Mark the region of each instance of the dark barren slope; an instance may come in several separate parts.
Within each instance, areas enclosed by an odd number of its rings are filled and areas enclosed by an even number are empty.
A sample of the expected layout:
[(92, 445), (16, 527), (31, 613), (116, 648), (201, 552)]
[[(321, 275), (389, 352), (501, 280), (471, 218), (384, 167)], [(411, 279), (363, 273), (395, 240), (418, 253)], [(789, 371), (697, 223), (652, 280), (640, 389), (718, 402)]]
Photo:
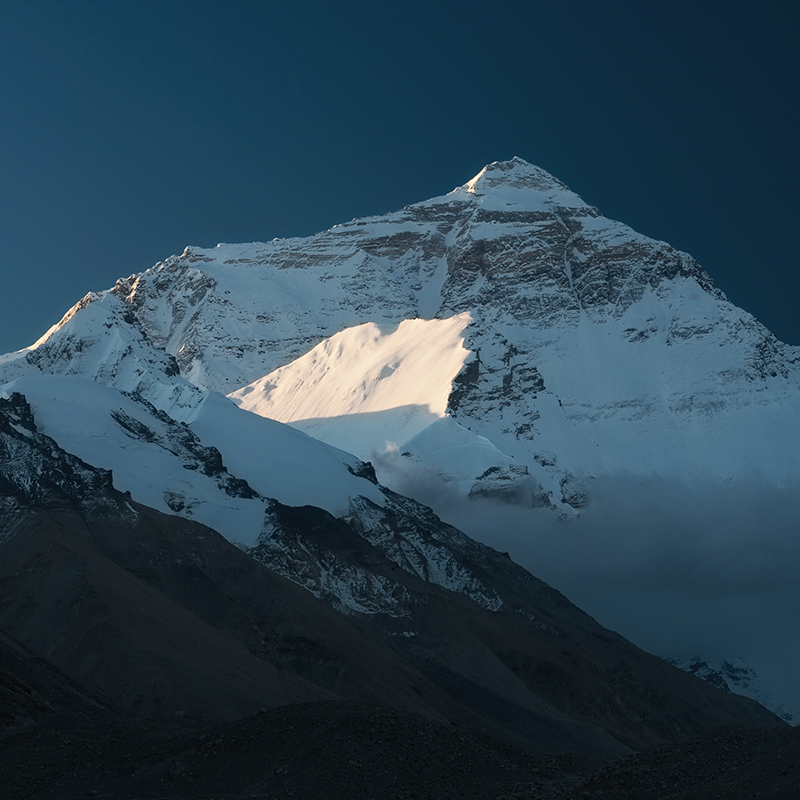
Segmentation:
[(800, 730), (789, 728), (731, 728), (678, 744), (663, 745), (608, 763), (576, 754), (527, 754), (486, 733), (417, 717), (397, 710), (363, 703), (331, 701), (287, 706), (229, 723), (170, 718), (144, 720), (106, 715), (54, 714), (20, 730), (0, 732), (0, 779), (4, 800), (95, 798), (198, 800), (242, 800), (254, 798), (320, 800), (393, 800), (411, 798), (422, 800), (647, 800), (742, 800), (757, 797), (767, 800), (792, 800), (800, 795)]
[(347, 798), (369, 800), (414, 797), (486, 799), (544, 777), (558, 785), (570, 784), (602, 763), (582, 756), (531, 756), (487, 734), (372, 705), (339, 701), (288, 706), (227, 724), (212, 724), (188, 720), (129, 720), (110, 725), (107, 719), (90, 726), (79, 719), (61, 716), (6, 737), (0, 755), (0, 779), (8, 792), (4, 798), (70, 798), (74, 797), (131, 798)]
[(106, 714), (126, 715), (125, 711), (111, 699), (102, 695), (96, 688), (65, 673), (4, 632), (0, 632), (0, 730), (23, 727), (58, 713), (69, 714), (80, 713), (91, 718), (97, 718)]
[[(504, 600), (498, 612), (402, 570), (346, 526), (317, 509), (277, 509), (285, 536), (302, 532), (306, 543), (379, 574), (392, 571), (405, 588), (413, 614), (413, 636), (398, 635), (397, 620), (385, 614), (344, 615), (247, 555), (208, 528), (137, 505), (112, 488), (110, 474), (81, 462), (36, 431), (25, 402), (18, 396), (2, 402), (0, 418), (0, 628), (38, 656), (102, 694), (79, 690), (88, 704), (107, 708), (103, 695), (129, 714), (148, 717), (182, 714), (224, 721), (292, 703), (323, 700), (358, 700), (390, 706), (439, 721), (485, 730), (534, 753), (570, 752), (610, 758), (662, 742), (682, 741), (724, 724), (780, 725), (780, 720), (750, 700), (723, 693), (645, 653), (597, 623), (503, 555), (475, 543), (470, 555), (474, 572)], [(38, 711), (24, 706), (24, 688), (4, 710), (6, 723), (13, 731), (36, 718)], [(44, 703), (67, 712), (61, 681)], [(38, 692), (23, 670), (15, 679)]]

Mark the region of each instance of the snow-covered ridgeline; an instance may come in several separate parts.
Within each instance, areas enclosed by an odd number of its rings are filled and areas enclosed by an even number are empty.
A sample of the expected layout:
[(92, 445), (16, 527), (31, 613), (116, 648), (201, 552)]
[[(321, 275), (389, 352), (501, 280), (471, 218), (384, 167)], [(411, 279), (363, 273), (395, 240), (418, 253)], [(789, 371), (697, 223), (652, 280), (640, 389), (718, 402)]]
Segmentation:
[(453, 380), (460, 371), (469, 352), (463, 348), (463, 332), (470, 320), (469, 314), (465, 313), (443, 320), (406, 320), (395, 326), (381, 326), (371, 323), (353, 327), (331, 337), (294, 362), (229, 395), (242, 408), (260, 415), (290, 423), (312, 435), (320, 428), (319, 438), (368, 459), (380, 444), (397, 447), (419, 433), (435, 420), (445, 416)]
[[(371, 533), (385, 507), (393, 519), (404, 520), (404, 530), (395, 534), (392, 545), (417, 554), (415, 564), (397, 562), (403, 568), (430, 581), (462, 593), (485, 605), (490, 593), (458, 563), (450, 547), (433, 541), (436, 525), (431, 526), (427, 511), (400, 504), (376, 484), (363, 463), (286, 425), (242, 411), (218, 393), (206, 393), (189, 423), (176, 421), (141, 397), (74, 376), (36, 376), (20, 378), (3, 386), (2, 396), (24, 398), (32, 412), (26, 428), (11, 420), (22, 436), (50, 437), (61, 449), (98, 469), (102, 480), (146, 506), (201, 522), (253, 553), (285, 576), (348, 613), (383, 613), (405, 617), (402, 585), (340, 561), (323, 547), (312, 554), (303, 536), (282, 531), (274, 510), (276, 502), (286, 507), (311, 507), (318, 513), (343, 520), (379, 550), (385, 542)], [(26, 443), (17, 436), (1, 444), (2, 474), (13, 468), (19, 487), (32, 491), (41, 468), (14, 454)], [(423, 533), (415, 514), (425, 515)], [(393, 549), (387, 556), (396, 562)]]

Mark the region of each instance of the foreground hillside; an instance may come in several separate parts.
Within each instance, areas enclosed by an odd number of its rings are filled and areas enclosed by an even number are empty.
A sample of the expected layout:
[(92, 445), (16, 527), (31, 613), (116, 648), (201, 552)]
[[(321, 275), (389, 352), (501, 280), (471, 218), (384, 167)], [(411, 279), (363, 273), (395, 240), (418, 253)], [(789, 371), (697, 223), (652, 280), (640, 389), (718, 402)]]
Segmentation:
[(6, 635), (0, 634), (0, 775), (4, 798), (128, 798), (132, 800), (241, 800), (254, 798), (325, 800), (336, 797), (370, 800), (413, 798), (436, 800), (568, 800), (572, 798), (632, 800), (701, 800), (706, 798), (788, 800), (800, 791), (800, 728), (730, 726), (678, 744), (662, 745), (626, 757), (609, 760), (572, 753), (528, 754), (480, 730), (412, 715), (396, 709), (361, 702), (328, 701), (289, 705), (226, 723), (179, 716), (151, 720), (134, 717), (91, 686), (69, 676)]
[(677, 745), (667, 745), (608, 763), (577, 754), (531, 755), (480, 731), (424, 719), (393, 709), (361, 703), (324, 702), (284, 707), (226, 724), (174, 718), (159, 721), (121, 720), (110, 715), (59, 714), (23, 730), (0, 731), (0, 778), (6, 798), (127, 798), (131, 800), (243, 800), (253, 798), (324, 800), (341, 797), (356, 800), (502, 800), (566, 800), (570, 798), (632, 800), (699, 800), (707, 798), (785, 800), (796, 796), (800, 783), (800, 732), (796, 729), (731, 728)]

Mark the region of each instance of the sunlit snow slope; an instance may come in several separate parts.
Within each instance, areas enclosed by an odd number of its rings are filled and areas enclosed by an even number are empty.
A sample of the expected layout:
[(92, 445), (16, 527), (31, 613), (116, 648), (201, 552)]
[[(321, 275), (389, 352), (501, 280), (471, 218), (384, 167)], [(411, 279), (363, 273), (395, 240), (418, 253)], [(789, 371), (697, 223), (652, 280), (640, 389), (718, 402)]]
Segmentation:
[(288, 423), (331, 444), (369, 460), (376, 452), (397, 447), (421, 432), (433, 422), (445, 416), (453, 379), (459, 373), (469, 352), (463, 348), (464, 329), (471, 319), (467, 312), (444, 320), (406, 320), (395, 326), (367, 323), (347, 329), (326, 340), (301, 358), (230, 395), (244, 409)]

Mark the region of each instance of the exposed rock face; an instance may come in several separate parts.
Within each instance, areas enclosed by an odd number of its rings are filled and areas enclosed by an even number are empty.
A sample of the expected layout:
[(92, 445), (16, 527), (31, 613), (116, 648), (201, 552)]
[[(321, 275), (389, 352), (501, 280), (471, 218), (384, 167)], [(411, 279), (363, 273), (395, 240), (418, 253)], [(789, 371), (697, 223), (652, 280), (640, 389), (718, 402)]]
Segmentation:
[(93, 467), (64, 451), (50, 438), (38, 432), (30, 406), (22, 395), (15, 393), (7, 398), (0, 397), (0, 489), (10, 509), (13, 504), (12, 498), (17, 498), (24, 503), (40, 503), (53, 491), (66, 495), (70, 500), (90, 503), (112, 488), (111, 472)]
[[(726, 300), (703, 270), (688, 256), (607, 219), (547, 173), (518, 159), (488, 165), (477, 178), (448, 195), (379, 217), (349, 222), (307, 239), (275, 240), (266, 244), (224, 245), (208, 251), (191, 248), (138, 276), (119, 281), (112, 292), (128, 303), (151, 340), (176, 354), (185, 375), (202, 375), (204, 385), (226, 392), (251, 381), (310, 349), (311, 344), (347, 326), (369, 319), (393, 321), (483, 309), (485, 327), (499, 320), (541, 330), (578, 324), (582, 312), (598, 320), (621, 316), (648, 291), (679, 278), (691, 279), (716, 300)], [(261, 311), (251, 316), (241, 285), (258, 290), (254, 298)], [(237, 332), (213, 327), (210, 321), (229, 318), (246, 326)], [(478, 350), (490, 332), (476, 330), (468, 340)], [(241, 292), (234, 294), (227, 284), (235, 274)], [(509, 375), (512, 357), (525, 353), (503, 353)]]

